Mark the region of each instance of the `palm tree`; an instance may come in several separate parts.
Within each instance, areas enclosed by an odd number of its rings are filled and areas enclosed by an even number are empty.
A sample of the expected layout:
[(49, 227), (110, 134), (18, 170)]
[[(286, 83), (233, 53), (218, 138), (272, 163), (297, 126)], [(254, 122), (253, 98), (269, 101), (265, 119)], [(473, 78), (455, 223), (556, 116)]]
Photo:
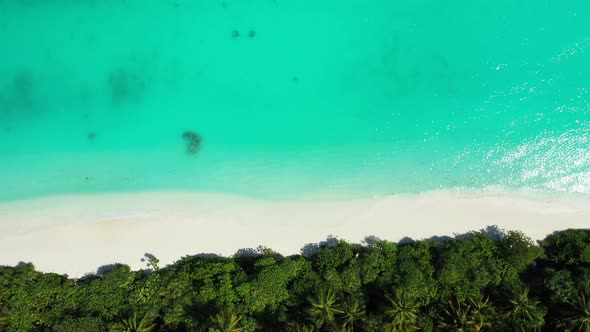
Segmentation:
[(5, 328), (8, 324), (9, 320), (8, 314), (7, 316), (3, 311), (4, 304), (2, 300), (0, 298), (0, 331), (4, 331), (4, 326)]
[(481, 331), (485, 328), (491, 327), (490, 321), (494, 314), (495, 310), (493, 306), (489, 301), (488, 297), (484, 298), (481, 294), (476, 298), (468, 298), (469, 305), (471, 310), (470, 314), (475, 324), (475, 331), (477, 332)]
[(292, 332), (312, 332), (317, 331), (311, 326), (301, 324), (297, 323), (295, 324), (290, 325), (287, 327), (287, 331)]
[(476, 331), (477, 322), (473, 320), (471, 312), (472, 310), (471, 305), (460, 301), (456, 298), (455, 301), (448, 300), (449, 307), (443, 308), (443, 314), (439, 322), (438, 327), (444, 330), (449, 331), (463, 332), (470, 331)]
[(330, 288), (322, 287), (313, 295), (306, 298), (311, 306), (307, 311), (317, 328), (321, 328), (325, 324), (333, 324), (335, 320), (335, 315), (343, 313), (338, 304), (337, 305), (338, 298), (335, 292)]
[(342, 326), (345, 328), (349, 328), (354, 329), (354, 324), (359, 320), (365, 315), (365, 306), (357, 298), (352, 296), (348, 296), (342, 304)]
[(521, 330), (540, 330), (540, 329), (544, 322), (544, 314), (539, 307), (540, 301), (531, 299), (528, 296), (529, 289), (525, 289), (522, 293), (516, 294), (515, 298), (510, 300), (508, 311), (505, 315), (505, 317), (510, 318), (515, 322), (513, 323), (520, 325)]
[(141, 320), (138, 320), (137, 313), (134, 313), (133, 316), (119, 323), (115, 327), (115, 331), (122, 332), (150, 332), (154, 329), (156, 325), (149, 316), (149, 314), (145, 314)]
[(406, 290), (401, 288), (395, 290), (393, 294), (385, 296), (389, 302), (389, 307), (386, 308), (385, 313), (391, 320), (389, 324), (389, 328), (392, 332), (403, 331), (413, 331), (418, 329), (417, 322), (420, 306), (420, 304), (418, 300), (410, 296)]
[(232, 313), (227, 310), (224, 310), (216, 315), (215, 317), (211, 317), (213, 326), (210, 330), (213, 332), (242, 332), (244, 328), (240, 327), (240, 322), (242, 318), (241, 316)]
[(439, 322), (439, 328), (451, 331), (467, 331), (480, 332), (487, 328), (492, 327), (490, 322), (494, 314), (494, 308), (491, 304), (488, 298), (480, 294), (478, 297), (468, 297), (466, 302), (462, 302), (456, 297), (454, 301), (450, 300), (448, 302), (448, 307), (443, 308), (443, 313)]
[(571, 326), (574, 331), (579, 331), (590, 332), (590, 301), (588, 301), (588, 294), (584, 292), (580, 292), (578, 297), (573, 304), (573, 308), (575, 313), (576, 314), (569, 318), (567, 320)]

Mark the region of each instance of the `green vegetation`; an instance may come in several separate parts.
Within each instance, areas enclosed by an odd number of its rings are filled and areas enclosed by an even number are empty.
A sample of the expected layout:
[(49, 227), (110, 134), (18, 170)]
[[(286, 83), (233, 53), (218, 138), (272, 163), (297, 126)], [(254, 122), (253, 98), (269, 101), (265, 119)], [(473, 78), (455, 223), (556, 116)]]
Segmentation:
[(75, 280), (57, 274), (37, 272), (31, 264), (21, 264), (15, 267), (0, 267), (0, 331), (231, 331), (235, 332), (262, 331), (590, 331), (590, 230), (568, 230), (553, 234), (536, 244), (520, 232), (492, 229), (434, 241), (406, 241), (397, 244), (369, 237), (362, 246), (328, 238), (324, 243), (304, 246), (303, 255), (284, 257), (270, 249), (242, 250), (232, 257), (188, 256), (167, 267), (159, 267), (157, 257), (145, 254), (146, 270), (134, 271), (122, 264), (100, 268), (98, 273)]

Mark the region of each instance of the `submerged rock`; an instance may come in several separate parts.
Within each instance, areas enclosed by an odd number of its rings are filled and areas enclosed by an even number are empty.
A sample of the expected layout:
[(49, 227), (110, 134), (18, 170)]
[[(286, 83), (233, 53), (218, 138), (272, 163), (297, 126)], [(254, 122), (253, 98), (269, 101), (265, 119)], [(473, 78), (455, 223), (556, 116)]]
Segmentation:
[(181, 137), (185, 140), (187, 145), (187, 150), (185, 151), (189, 154), (194, 154), (198, 152), (202, 139), (202, 138), (198, 133), (191, 131), (185, 131), (182, 135)]
[(14, 74), (12, 84), (14, 93), (18, 99), (24, 102), (29, 102), (32, 94), (33, 86), (33, 82), (32, 73), (29, 71), (21, 71)]
[(18, 109), (33, 107), (33, 95), (34, 85), (33, 74), (28, 70), (22, 70), (13, 74), (12, 81), (6, 92), (6, 96), (0, 100), (3, 108), (10, 107)]
[(194, 132), (190, 131), (186, 131), (182, 134), (182, 138), (186, 140), (200, 140), (200, 135)]
[(113, 69), (108, 75), (108, 79), (107, 80), (110, 92), (111, 102), (118, 104), (126, 102), (137, 102), (143, 97), (146, 87), (146, 80), (138, 73), (121, 68)]

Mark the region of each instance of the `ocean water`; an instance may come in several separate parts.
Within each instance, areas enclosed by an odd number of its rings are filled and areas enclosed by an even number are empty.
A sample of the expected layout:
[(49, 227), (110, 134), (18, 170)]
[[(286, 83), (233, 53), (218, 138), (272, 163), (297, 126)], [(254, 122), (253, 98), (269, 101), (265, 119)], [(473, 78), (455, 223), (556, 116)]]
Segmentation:
[[(286, 199), (310, 196), (354, 197), (458, 188), (482, 189), (490, 187), (590, 195), (590, 4), (587, 0), (407, 1), (213, 0), (0, 0), (0, 200), (7, 200), (57, 194), (157, 190), (181, 190), (229, 193), (267, 199)], [(200, 136), (200, 142), (182, 136), (186, 131)]]

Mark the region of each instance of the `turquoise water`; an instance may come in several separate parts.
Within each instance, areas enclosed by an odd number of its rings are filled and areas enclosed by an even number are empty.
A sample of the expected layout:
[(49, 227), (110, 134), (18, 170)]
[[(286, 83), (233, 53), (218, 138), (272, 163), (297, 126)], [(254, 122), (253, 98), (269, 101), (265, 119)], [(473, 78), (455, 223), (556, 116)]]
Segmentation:
[[(254, 0), (250, 1), (140, 0), (0, 0), (0, 200), (55, 194), (148, 190), (187, 190), (230, 193), (270, 199), (292, 198), (318, 194), (345, 197), (417, 192), (458, 187), (479, 189), (494, 186), (518, 190), (525, 188), (548, 192), (590, 194), (590, 1), (546, 1), (364, 1)], [(195, 132), (202, 137), (197, 153), (188, 153), (184, 131)]]

